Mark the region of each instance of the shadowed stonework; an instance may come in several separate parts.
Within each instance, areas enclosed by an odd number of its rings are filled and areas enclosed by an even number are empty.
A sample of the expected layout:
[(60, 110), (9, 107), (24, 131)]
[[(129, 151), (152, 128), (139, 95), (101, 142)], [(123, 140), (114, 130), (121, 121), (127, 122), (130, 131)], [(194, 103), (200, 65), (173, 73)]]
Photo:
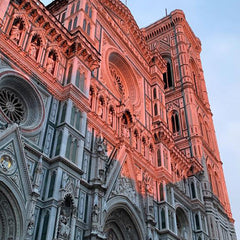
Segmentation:
[(201, 43), (192, 31), (181, 10), (175, 10), (164, 18), (143, 29), (139, 29), (129, 9), (119, 0), (57, 0), (45, 7), (39, 0), (6, 0), (0, 2), (0, 240), (81, 240), (85, 239), (136, 240), (237, 240), (220, 158), (200, 59)]

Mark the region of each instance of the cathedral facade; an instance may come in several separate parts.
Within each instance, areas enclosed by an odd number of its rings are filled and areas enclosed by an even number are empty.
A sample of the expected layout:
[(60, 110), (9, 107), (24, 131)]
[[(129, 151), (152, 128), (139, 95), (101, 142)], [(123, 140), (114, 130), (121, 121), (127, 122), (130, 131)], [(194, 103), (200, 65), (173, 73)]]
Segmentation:
[(138, 27), (129, 9), (119, 0), (55, 0), (46, 7), (38, 0), (0, 0), (0, 240), (7, 240), (166, 240), (237, 240), (214, 129), (200, 57), (201, 43), (191, 29), (182, 10), (176, 10), (160, 20), (143, 29)]

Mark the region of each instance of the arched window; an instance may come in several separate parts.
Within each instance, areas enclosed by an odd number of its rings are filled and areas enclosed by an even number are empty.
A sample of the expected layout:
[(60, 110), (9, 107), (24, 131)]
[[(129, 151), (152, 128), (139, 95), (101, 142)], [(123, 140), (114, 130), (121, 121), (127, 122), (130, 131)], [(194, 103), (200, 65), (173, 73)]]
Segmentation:
[(158, 107), (156, 102), (154, 105), (154, 116), (157, 116), (158, 114)]
[(73, 127), (75, 124), (75, 119), (76, 109), (74, 105), (72, 108), (71, 114), (70, 123)]
[(163, 74), (164, 85), (164, 89), (166, 89), (172, 87), (173, 87), (173, 83), (172, 74), (171, 65), (169, 61), (167, 63), (167, 72)]
[(53, 195), (54, 188), (56, 176), (56, 172), (54, 170), (51, 175), (50, 186), (49, 184), (48, 198), (52, 197)]
[(80, 90), (84, 92), (85, 90), (85, 73), (81, 73), (83, 74), (80, 74), (80, 82), (79, 86)]
[(49, 221), (49, 211), (47, 211), (44, 217), (43, 225), (41, 237), (41, 240), (45, 240), (47, 236), (47, 231), (48, 227), (49, 223), (48, 225)]
[(86, 3), (85, 8), (85, 13), (88, 13), (89, 8), (88, 3)]
[(160, 183), (159, 187), (159, 191), (160, 201), (164, 201), (164, 190), (163, 183)]
[(174, 133), (176, 133), (180, 131), (179, 118), (177, 112), (174, 112), (171, 117), (172, 131)]
[(193, 182), (191, 182), (191, 188), (192, 198), (196, 198), (196, 193), (195, 186)]
[(200, 215), (196, 214), (195, 215), (196, 229), (199, 230), (200, 229), (200, 225), (199, 216)]
[(62, 15), (61, 19), (61, 23), (63, 23), (65, 19), (66, 13), (65, 11)]
[(77, 146), (78, 148), (77, 144), (78, 146), (77, 141), (76, 139), (73, 143), (71, 155), (70, 160), (75, 163), (76, 163), (77, 151)]
[(76, 87), (79, 87), (80, 83), (80, 72), (81, 71), (77, 70), (76, 76), (76, 80), (75, 83)]
[(75, 5), (74, 3), (71, 8), (71, 14), (73, 14), (74, 13)]
[(62, 108), (61, 121), (59, 122), (64, 122), (65, 120), (66, 110), (67, 106), (66, 102), (65, 102)]
[(144, 136), (142, 139), (142, 153), (145, 157), (146, 151), (146, 140)]
[(66, 158), (68, 158), (69, 160), (71, 151), (72, 143), (72, 137), (70, 134), (68, 137), (66, 148), (66, 153), (65, 154)]
[(169, 209), (168, 212), (169, 226), (170, 230), (174, 232), (175, 228), (174, 230), (174, 222), (173, 211), (172, 213)]
[(161, 152), (158, 148), (157, 153), (157, 162), (159, 168), (162, 164), (161, 163)]
[(156, 99), (157, 99), (157, 91), (155, 87), (153, 90), (153, 98)]
[(90, 23), (88, 23), (87, 28), (87, 34), (90, 35)]
[(80, 7), (80, 1), (78, 1), (77, 4), (76, 8), (76, 12), (79, 11)]
[(57, 139), (57, 143), (56, 148), (55, 155), (59, 155), (61, 147), (62, 135), (62, 131), (60, 131)]
[(69, 22), (68, 27), (69, 32), (70, 31), (72, 27), (72, 18)]
[(77, 27), (78, 17), (76, 16), (74, 20), (73, 29), (75, 29)]
[(76, 116), (75, 128), (78, 130), (80, 130), (81, 117), (81, 113), (78, 109)]
[(90, 8), (89, 13), (89, 17), (92, 18), (92, 8)]
[(165, 229), (166, 227), (166, 223), (165, 214), (165, 210), (166, 209), (162, 208), (161, 213), (161, 225), (162, 229)]
[(86, 28), (86, 19), (84, 19), (83, 24), (83, 29), (85, 32)]

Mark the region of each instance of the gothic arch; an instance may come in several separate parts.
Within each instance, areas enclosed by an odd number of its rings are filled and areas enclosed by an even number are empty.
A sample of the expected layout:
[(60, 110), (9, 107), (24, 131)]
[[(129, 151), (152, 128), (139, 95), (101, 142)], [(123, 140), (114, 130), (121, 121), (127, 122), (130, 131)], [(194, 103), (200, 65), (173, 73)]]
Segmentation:
[[(11, 38), (17, 45), (22, 46), (23, 46), (23, 44), (27, 29), (29, 29), (30, 28), (29, 21), (25, 15), (23, 14), (14, 14), (7, 30), (7, 32), (10, 36), (10, 40)], [(13, 33), (14, 26), (17, 26), (18, 23), (20, 23), (20, 28), (17, 29), (21, 30), (17, 33), (19, 34), (17, 38), (17, 39), (14, 40)]]
[(162, 55), (163, 58), (166, 62), (166, 67), (167, 65), (166, 71), (163, 75), (164, 87), (164, 89), (166, 89), (174, 87), (174, 75), (173, 66), (173, 62), (170, 55), (168, 54), (164, 55), (163, 53)]
[(104, 231), (107, 236), (109, 240), (111, 239), (108, 235), (113, 234), (117, 240), (123, 240), (128, 239), (139, 240), (143, 240), (145, 235), (145, 227), (144, 222), (141, 217), (136, 210), (136, 209), (128, 199), (120, 196), (117, 196), (112, 198), (108, 201), (104, 210), (105, 214), (104, 219), (105, 226), (104, 227)]
[(26, 202), (21, 195), (18, 189), (4, 176), (0, 176), (0, 239), (11, 239), (20, 240), (24, 238), (26, 226), (25, 224), (27, 219), (25, 208)]
[[(40, 63), (42, 57), (43, 51), (46, 45), (46, 38), (45, 38), (42, 30), (36, 28), (32, 31), (31, 31), (28, 42), (26, 48), (26, 52), (28, 52), (29, 56), (33, 58), (35, 60)], [(34, 55), (35, 52), (36, 56), (32, 56)]]
[(178, 206), (176, 209), (176, 214), (177, 230), (177, 234), (180, 239), (191, 239), (191, 233), (190, 229), (191, 229), (189, 220), (188, 216), (186, 212), (182, 207)]

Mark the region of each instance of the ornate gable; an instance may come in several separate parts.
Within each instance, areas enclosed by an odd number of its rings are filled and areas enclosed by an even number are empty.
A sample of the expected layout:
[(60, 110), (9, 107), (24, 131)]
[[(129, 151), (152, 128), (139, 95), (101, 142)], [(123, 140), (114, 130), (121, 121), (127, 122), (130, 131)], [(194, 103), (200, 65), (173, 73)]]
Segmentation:
[(2, 132), (0, 134), (0, 176), (2, 179), (7, 178), (9, 183), (10, 181), (13, 187), (18, 189), (22, 196), (25, 202), (29, 200), (29, 197), (32, 192), (31, 181), (28, 172), (25, 154), (20, 135), (18, 125), (14, 124)]

